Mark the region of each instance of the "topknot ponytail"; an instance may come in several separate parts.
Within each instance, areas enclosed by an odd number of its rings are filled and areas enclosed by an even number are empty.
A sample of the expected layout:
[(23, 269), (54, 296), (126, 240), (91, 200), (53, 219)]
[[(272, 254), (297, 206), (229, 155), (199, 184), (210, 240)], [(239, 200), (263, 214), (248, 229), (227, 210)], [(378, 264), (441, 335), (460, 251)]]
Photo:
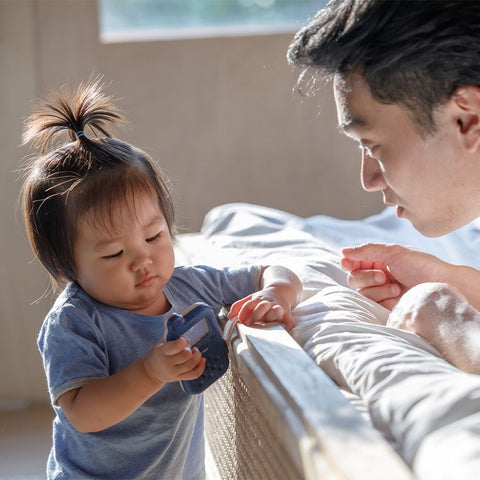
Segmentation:
[(112, 97), (104, 94), (100, 76), (80, 85), (72, 94), (64, 87), (60, 93), (52, 94), (38, 106), (37, 111), (27, 118), (22, 138), (22, 143), (40, 147), (43, 154), (58, 143), (62, 134), (67, 133), (72, 141), (78, 140), (82, 143), (89, 140), (86, 130), (87, 126), (95, 136), (111, 137), (110, 124), (122, 124), (124, 119), (112, 102)]
[[(164, 214), (172, 237), (174, 240), (174, 210), (168, 181), (159, 166), (142, 150), (111, 136), (109, 127), (117, 123), (123, 123), (123, 118), (111, 102), (111, 98), (103, 93), (99, 77), (81, 85), (70, 95), (65, 89), (45, 100), (25, 122), (23, 142), (40, 148), (40, 152), (28, 158), (22, 194), (22, 206), (27, 232), (33, 251), (51, 275), (55, 285), (59, 286), (68, 281), (76, 281), (77, 273), (74, 248), (77, 235), (78, 219), (87, 214), (99, 221), (99, 228), (108, 228), (112, 222), (113, 205), (134, 199), (140, 191), (158, 197), (158, 203)], [(61, 140), (65, 133), (69, 141)]]

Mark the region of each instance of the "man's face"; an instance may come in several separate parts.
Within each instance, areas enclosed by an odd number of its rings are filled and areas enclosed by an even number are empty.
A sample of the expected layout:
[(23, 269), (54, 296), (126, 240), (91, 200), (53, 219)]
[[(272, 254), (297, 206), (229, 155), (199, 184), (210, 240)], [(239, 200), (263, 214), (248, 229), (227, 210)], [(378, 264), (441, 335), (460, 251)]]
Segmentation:
[(479, 194), (479, 167), (473, 165), (471, 157), (465, 154), (461, 147), (458, 124), (453, 118), (449, 102), (435, 112), (434, 117), (437, 126), (436, 133), (422, 136), (417, 125), (413, 121), (406, 108), (398, 104), (383, 104), (374, 99), (366, 82), (357, 74), (339, 78), (335, 80), (334, 89), (339, 125), (343, 132), (358, 143), (362, 153), (361, 178), (363, 188), (368, 191), (381, 191), (385, 205), (395, 206), (396, 214), (411, 221), (415, 228), (427, 236), (436, 237), (456, 229), (480, 215)]

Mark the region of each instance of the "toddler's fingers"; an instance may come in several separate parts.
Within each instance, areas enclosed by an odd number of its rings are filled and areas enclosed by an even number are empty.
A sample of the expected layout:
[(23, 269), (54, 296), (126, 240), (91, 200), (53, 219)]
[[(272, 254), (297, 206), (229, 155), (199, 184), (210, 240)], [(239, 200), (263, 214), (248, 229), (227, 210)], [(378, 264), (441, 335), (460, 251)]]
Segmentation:
[(178, 372), (183, 373), (188, 371), (195, 367), (202, 358), (201, 354), (197, 348), (190, 349), (190, 347), (188, 347), (173, 357), (176, 366), (178, 370)]
[(228, 314), (228, 318), (232, 318), (236, 317), (246, 302), (247, 303), (252, 297), (252, 295), (249, 296), (244, 298), (236, 302), (232, 305)]
[(259, 303), (260, 303), (259, 300), (251, 299), (250, 300), (242, 305), (236, 316), (237, 316), (240, 322), (245, 323), (253, 323), (254, 320), (251, 320), (252, 313), (253, 313)]
[(241, 310), (239, 314), (239, 320), (243, 323), (248, 324), (252, 324), (264, 320), (264, 318), (272, 308), (272, 304), (267, 301), (261, 301), (257, 303), (252, 302), (249, 306)]
[(282, 322), (286, 312), (285, 312), (284, 308), (279, 305), (273, 305), (267, 313), (263, 316), (262, 320), (266, 322)]
[(191, 361), (192, 357), (198, 358), (202, 356), (199, 353), (195, 354), (199, 350), (195, 348), (193, 350), (188, 346), (181, 351), (176, 354), (169, 357), (171, 360), (173, 365), (177, 367), (183, 368), (186, 363)]
[(199, 377), (204, 372), (206, 363), (206, 359), (200, 356), (200, 360), (195, 364), (193, 365), (187, 370), (179, 375), (178, 374), (178, 379), (181, 380), (193, 380)]
[(162, 341), (158, 342), (155, 346), (156, 347), (162, 348), (162, 353), (167, 356), (173, 356), (183, 351), (188, 347), (189, 343), (188, 339), (182, 336), (179, 339), (167, 342)]
[(288, 333), (289, 332), (295, 327), (295, 326), (297, 322), (296, 320), (291, 313), (287, 312), (286, 312), (284, 317), (283, 320), (284, 327)]
[(274, 305), (271, 310), (267, 313), (263, 319), (266, 322), (277, 322), (282, 323), (285, 329), (290, 332), (292, 328), (296, 325), (296, 321), (292, 314), (289, 310), (285, 310), (282, 306), (278, 305)]

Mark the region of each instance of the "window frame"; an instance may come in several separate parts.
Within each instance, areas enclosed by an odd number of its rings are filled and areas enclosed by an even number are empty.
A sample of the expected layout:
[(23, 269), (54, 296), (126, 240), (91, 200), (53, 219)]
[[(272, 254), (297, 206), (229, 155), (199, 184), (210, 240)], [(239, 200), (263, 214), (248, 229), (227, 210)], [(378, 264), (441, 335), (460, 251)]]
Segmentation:
[(236, 24), (210, 25), (184, 27), (162, 28), (133, 28), (114, 30), (105, 30), (104, 23), (102, 19), (103, 0), (97, 0), (98, 4), (99, 28), (99, 35), (101, 43), (122, 43), (198, 39), (203, 39), (223, 37), (237, 37), (271, 35), (280, 34), (293, 34), (315, 14), (320, 9), (329, 2), (326, 0), (319, 0), (315, 10), (305, 21), (295, 20), (285, 22), (273, 23), (261, 22), (249, 24), (240, 23)]

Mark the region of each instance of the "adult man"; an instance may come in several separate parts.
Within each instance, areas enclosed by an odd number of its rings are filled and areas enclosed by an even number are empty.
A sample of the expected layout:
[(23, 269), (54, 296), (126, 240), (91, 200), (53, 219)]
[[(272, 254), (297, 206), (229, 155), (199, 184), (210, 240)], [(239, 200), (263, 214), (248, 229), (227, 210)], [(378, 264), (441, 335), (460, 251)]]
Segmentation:
[[(423, 235), (435, 237), (454, 230), (480, 216), (480, 2), (468, 0), (334, 0), (297, 34), (288, 51), (289, 63), (333, 79), (340, 128), (359, 144), (362, 151), (361, 178), (366, 191), (381, 191), (385, 205), (395, 206), (397, 216), (408, 219)], [(395, 245), (370, 244), (344, 251), (343, 266), (349, 273), (349, 284), (370, 298), (392, 310), (388, 324), (413, 331), (430, 341), (451, 363), (469, 372), (480, 373), (480, 272), (470, 267), (451, 265), (423, 252)]]

